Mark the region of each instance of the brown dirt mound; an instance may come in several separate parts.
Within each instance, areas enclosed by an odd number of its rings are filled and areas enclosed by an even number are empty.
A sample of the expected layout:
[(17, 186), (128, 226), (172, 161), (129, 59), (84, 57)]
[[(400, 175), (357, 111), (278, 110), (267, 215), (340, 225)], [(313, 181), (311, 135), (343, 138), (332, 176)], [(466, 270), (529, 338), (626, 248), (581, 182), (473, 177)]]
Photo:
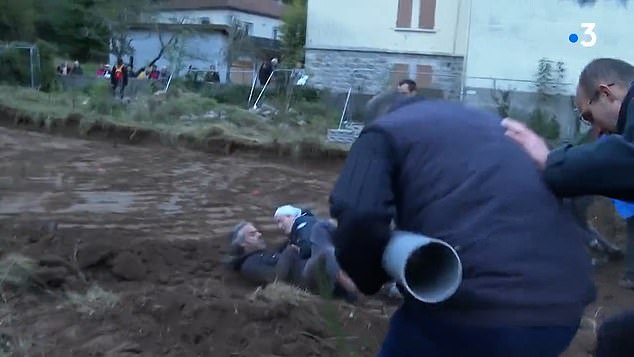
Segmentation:
[[(325, 301), (289, 286), (276, 284), (257, 290), (244, 286), (221, 268), (219, 261), (209, 259), (213, 246), (208, 240), (178, 240), (172, 241), (139, 239), (126, 242), (115, 237), (94, 237), (85, 243), (69, 235), (61, 235), (47, 222), (23, 227), (10, 227), (13, 239), (5, 242), (3, 259), (11, 262), (2, 269), (5, 304), (0, 313), (2, 323), (0, 333), (6, 348), (10, 344), (16, 354), (56, 356), (317, 356), (369, 356), (374, 354), (385, 330), (386, 320), (380, 309), (361, 309), (339, 302)], [(14, 278), (19, 266), (28, 278), (28, 282)], [(16, 253), (32, 259), (30, 264), (14, 259)]]

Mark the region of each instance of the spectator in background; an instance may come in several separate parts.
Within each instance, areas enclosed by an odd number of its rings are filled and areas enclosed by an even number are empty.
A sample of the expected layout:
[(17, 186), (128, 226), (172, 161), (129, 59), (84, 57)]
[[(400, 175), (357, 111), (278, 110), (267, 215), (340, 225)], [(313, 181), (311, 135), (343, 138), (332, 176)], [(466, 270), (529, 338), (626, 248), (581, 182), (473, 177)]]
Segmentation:
[(147, 79), (148, 76), (147, 75), (148, 70), (145, 69), (147, 68), (141, 68), (138, 73), (137, 71), (136, 78), (138, 79), (143, 80)]
[(156, 65), (152, 65), (149, 74), (149, 78), (153, 80), (158, 80), (160, 77), (160, 73), (158, 70)]
[(220, 78), (218, 73), (214, 65), (210, 65), (209, 69), (206, 73), (204, 78), (205, 82), (216, 83), (220, 82)]
[(273, 60), (277, 60), (275, 59), (272, 60), (268, 61), (270, 60), (265, 61), (262, 63), (258, 72), (258, 79), (261, 86), (264, 86), (267, 82), (269, 78), (272, 74), (274, 69), (273, 68), (273, 63), (272, 65)]
[(108, 64), (104, 64), (96, 70), (96, 75), (97, 77), (110, 78), (110, 65)]
[(403, 79), (405, 80), (401, 80), (398, 84), (398, 92), (408, 97), (415, 96), (417, 90), (417, 86), (416, 82), (410, 79)]
[(70, 68), (68, 64), (68, 62), (65, 62), (63, 63), (57, 67), (57, 73), (58, 75), (62, 75), (64, 76), (69, 74)]
[(167, 81), (169, 78), (171, 74), (167, 67), (165, 66), (163, 66), (160, 71), (159, 75), (159, 79), (165, 81)]
[[(522, 123), (506, 118), (502, 123), (507, 130), (506, 134), (515, 141), (531, 156), (543, 173), (543, 178), (553, 192), (561, 196), (601, 195), (620, 200), (634, 202), (634, 66), (622, 60), (609, 58), (599, 58), (589, 63), (580, 74), (576, 97), (576, 103), (582, 121), (592, 127), (594, 133), (599, 136), (607, 134), (604, 138), (591, 143), (575, 146), (567, 145), (551, 151), (544, 140)], [(634, 356), (634, 311), (608, 318), (598, 330), (596, 357)], [(631, 285), (624, 280), (622, 286)], [(631, 262), (631, 256), (625, 259)], [(626, 269), (631, 263), (626, 262)], [(627, 255), (631, 254), (628, 247)]]
[(80, 61), (75, 60), (72, 65), (70, 70), (70, 74), (73, 75), (83, 75), (83, 70), (80, 65), (79, 62)]
[(111, 77), (112, 93), (115, 97), (117, 93), (117, 88), (119, 88), (119, 95), (120, 99), (124, 99), (124, 90), (128, 83), (128, 70), (126, 65), (124, 64), (123, 59), (119, 58), (116, 64), (113, 69)]

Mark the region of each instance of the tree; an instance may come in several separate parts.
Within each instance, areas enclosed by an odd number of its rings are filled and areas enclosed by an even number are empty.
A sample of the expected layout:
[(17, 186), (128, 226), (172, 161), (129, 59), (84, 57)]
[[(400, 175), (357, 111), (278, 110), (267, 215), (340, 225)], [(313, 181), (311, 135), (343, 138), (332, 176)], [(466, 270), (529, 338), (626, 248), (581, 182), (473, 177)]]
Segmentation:
[(290, 0), (290, 4), (286, 6), (285, 10), (282, 16), (281, 36), (283, 60), (287, 63), (293, 63), (304, 60), (304, 51), (306, 35), (307, 11), (307, 0)]
[(60, 53), (83, 62), (98, 59), (102, 60), (108, 53), (109, 32), (107, 27), (99, 25), (99, 21), (95, 6), (100, 4), (96, 4), (95, 0), (45, 0), (36, 2), (35, 7), (37, 14), (47, 14), (43, 16), (39, 16), (36, 22), (36, 29), (40, 38), (52, 43), (56, 43)]
[(254, 51), (254, 45), (248, 33), (248, 29), (239, 21), (234, 19), (227, 29), (227, 44), (224, 50), (224, 56), (228, 69), (226, 75), (226, 82), (230, 82), (230, 70), (235, 62), (242, 56), (252, 56)]
[(33, 0), (22, 0), (18, 1), (8, 0), (0, 1), (0, 40), (8, 42), (11, 41), (31, 41), (35, 39), (35, 21), (37, 17), (33, 4)]

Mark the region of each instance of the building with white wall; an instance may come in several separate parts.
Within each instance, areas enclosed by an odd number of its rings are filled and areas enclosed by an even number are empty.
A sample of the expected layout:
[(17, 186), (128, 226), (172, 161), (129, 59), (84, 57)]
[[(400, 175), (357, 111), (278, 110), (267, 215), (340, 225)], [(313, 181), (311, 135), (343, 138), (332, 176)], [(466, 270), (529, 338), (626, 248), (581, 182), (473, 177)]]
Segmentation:
[[(130, 31), (131, 46), (134, 50), (134, 66), (138, 68), (146, 65), (158, 54), (162, 46), (159, 32), (164, 42), (177, 33), (187, 33), (186, 38), (179, 43), (178, 56), (164, 54), (156, 64), (160, 67), (177, 68), (183, 69), (191, 66), (196, 69), (205, 70), (214, 65), (224, 83), (227, 72), (231, 72), (232, 81), (251, 83), (251, 73), (258, 62), (274, 55), (279, 47), (281, 17), (284, 7), (280, 0), (167, 0), (160, 3), (158, 11), (145, 17), (143, 23), (136, 26)], [(254, 56), (244, 56), (235, 61), (229, 69), (226, 59), (229, 29), (235, 23), (243, 27), (258, 50)], [(111, 63), (116, 59), (111, 58)]]
[(459, 94), (463, 62), (467, 46), (467, 35), (470, 0), (308, 0), (307, 13), (306, 68), (311, 75), (310, 84), (318, 87), (328, 88), (334, 91), (345, 92), (351, 87), (357, 92), (373, 94), (402, 79), (408, 78), (416, 80), (420, 87), (440, 88), (451, 96)]
[[(493, 0), (477, 0), (471, 10), (467, 55), (465, 64), (466, 84), (467, 88), (495, 88), (508, 90), (532, 92), (536, 90), (534, 82), (540, 59), (545, 58), (554, 62), (562, 62), (565, 69), (564, 78), (560, 81), (569, 84), (560, 86), (561, 93), (573, 95), (578, 77), (584, 66), (593, 59), (601, 57), (616, 57), (634, 63), (634, 52), (627, 33), (634, 19), (634, 5), (625, 6), (623, 0), (603, 0), (595, 1), (561, 0), (501, 1)], [(590, 47), (583, 46), (580, 42), (591, 41), (591, 35), (585, 35), (581, 23), (596, 23), (593, 31), (596, 35), (596, 42)], [(579, 37), (577, 43), (570, 43), (569, 36), (574, 33)]]
[[(474, 2), (471, 11), (465, 70), (463, 101), (468, 104), (525, 120), (531, 120), (539, 110), (559, 122), (560, 138), (574, 139), (584, 127), (579, 124), (578, 115), (574, 110), (574, 98), (578, 77), (584, 67), (595, 58), (606, 57), (615, 57), (634, 63), (634, 55), (627, 33), (634, 18), (634, 7), (624, 5), (624, 0), (551, 0), (509, 1), (480, 0)], [(551, 95), (546, 101), (538, 99), (538, 75), (539, 63), (543, 58), (553, 64), (560, 63), (564, 71), (550, 70), (552, 81), (546, 87)], [(582, 28), (583, 23), (595, 24), (591, 33), (587, 26)], [(576, 34), (576, 42), (570, 42), (570, 34)]]

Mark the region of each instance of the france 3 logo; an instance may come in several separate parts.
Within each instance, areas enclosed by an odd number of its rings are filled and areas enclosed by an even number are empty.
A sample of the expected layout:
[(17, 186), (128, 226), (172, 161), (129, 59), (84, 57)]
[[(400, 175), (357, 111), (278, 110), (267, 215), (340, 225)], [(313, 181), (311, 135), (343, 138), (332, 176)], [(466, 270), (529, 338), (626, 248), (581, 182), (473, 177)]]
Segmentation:
[(596, 23), (581, 23), (579, 27), (584, 30), (582, 34), (583, 38), (581, 38), (577, 33), (571, 33), (568, 37), (569, 41), (574, 44), (577, 43), (584, 47), (592, 47), (596, 44), (598, 39), (595, 31), (596, 27)]

